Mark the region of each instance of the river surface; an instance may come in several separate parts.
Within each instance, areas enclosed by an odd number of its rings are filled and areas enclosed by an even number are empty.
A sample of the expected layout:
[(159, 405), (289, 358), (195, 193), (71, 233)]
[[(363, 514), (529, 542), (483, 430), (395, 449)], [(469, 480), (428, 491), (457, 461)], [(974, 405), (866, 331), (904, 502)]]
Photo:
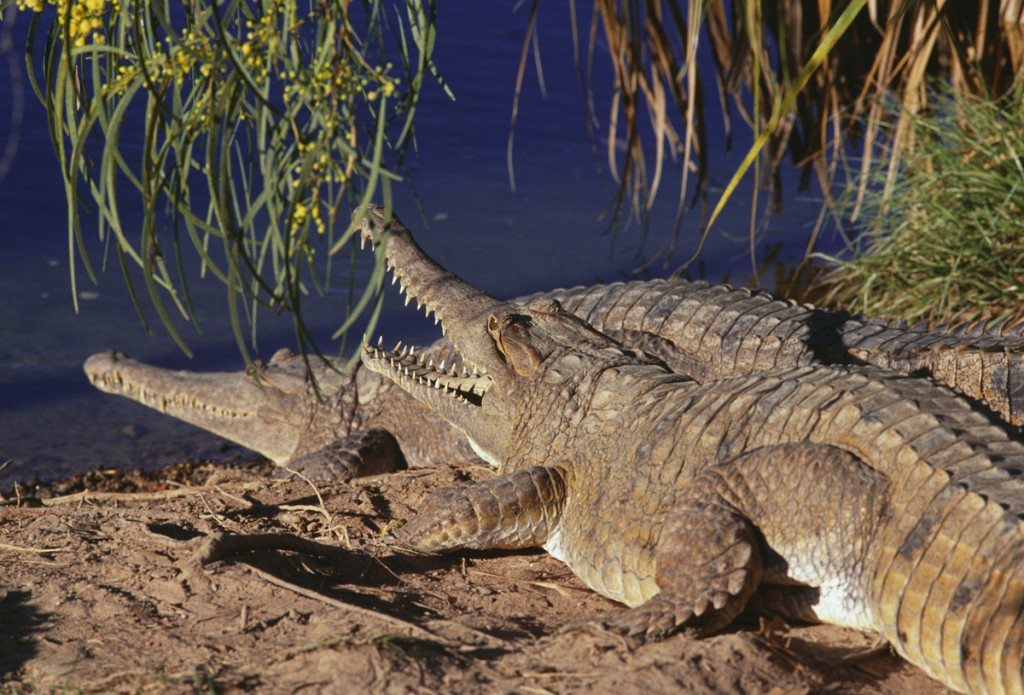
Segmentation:
[[(697, 215), (684, 221), (681, 244), (672, 259), (654, 264), (641, 276), (633, 272), (668, 240), (675, 220), (678, 172), (667, 177), (646, 234), (636, 223), (610, 237), (604, 212), (616, 188), (604, 162), (604, 141), (591, 142), (573, 58), (569, 12), (563, 4), (542, 8), (540, 43), (546, 94), (542, 94), (534, 68), (528, 69), (515, 137), (516, 189), (510, 187), (506, 154), (514, 87), (527, 11), (510, 3), (442, 3), (435, 61), (457, 98), (453, 102), (434, 84), (426, 89), (417, 120), (418, 153), (412, 159), (411, 178), (425, 214), (421, 216), (408, 185), (397, 188), (395, 207), (430, 253), (453, 272), (503, 298), (555, 287), (667, 275), (697, 247)], [(14, 41), (14, 55), (0, 55), (0, 158), (10, 142), (17, 149), (0, 181), (0, 462), (11, 461), (0, 473), (0, 490), (35, 477), (46, 479), (97, 468), (149, 467), (237, 450), (214, 436), (90, 387), (80, 367), (88, 355), (112, 347), (161, 366), (199, 370), (239, 370), (243, 363), (229, 328), (224, 287), (213, 279), (193, 283), (203, 334), (185, 330), (194, 358), (183, 355), (150, 312), (153, 334), (147, 333), (134, 312), (116, 262), (99, 274), (98, 283), (79, 281), (80, 313), (72, 308), (64, 194), (42, 107), (26, 83), (22, 52), (27, 17), (0, 25), (0, 33)], [(738, 191), (701, 257), (703, 276), (744, 285), (751, 274), (747, 235), (751, 198), (749, 185)], [(758, 255), (781, 243), (783, 259), (799, 259), (820, 204), (796, 192), (794, 174), (788, 174), (784, 209), (757, 241)], [(385, 336), (432, 338), (432, 323), (390, 301), (381, 324)], [(732, 155), (726, 155), (720, 128), (712, 128), (713, 204), (750, 140), (737, 134)], [(343, 319), (343, 298), (331, 293), (306, 301), (307, 319), (325, 335)], [(295, 346), (289, 318), (268, 316), (260, 318), (259, 351), (265, 357), (281, 346)], [(600, 52), (597, 58), (598, 116), (607, 118), (601, 92), (610, 80)], [(96, 236), (96, 221), (86, 218), (82, 227), (91, 240)], [(127, 210), (126, 219), (139, 219), (140, 211)], [(98, 243), (93, 258), (102, 265)]]

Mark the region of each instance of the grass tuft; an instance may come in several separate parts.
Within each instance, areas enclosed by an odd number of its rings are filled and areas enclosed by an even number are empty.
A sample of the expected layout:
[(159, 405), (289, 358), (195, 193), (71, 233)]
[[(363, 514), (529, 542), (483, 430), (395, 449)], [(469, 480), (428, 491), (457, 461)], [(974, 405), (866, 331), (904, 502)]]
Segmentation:
[[(871, 315), (895, 316), (911, 321), (954, 323), (1024, 315), (1024, 110), (1021, 106), (1024, 89), (1018, 88), (1013, 96), (998, 102), (945, 92), (932, 99), (928, 114), (895, 113), (909, 124), (914, 147), (905, 151), (896, 177), (890, 177), (887, 163), (874, 167), (860, 205), (858, 237), (845, 258), (828, 258), (838, 265), (823, 278), (829, 288), (826, 300)], [(891, 147), (896, 134), (893, 127), (886, 132), (885, 148)], [(847, 210), (855, 206), (851, 196)]]

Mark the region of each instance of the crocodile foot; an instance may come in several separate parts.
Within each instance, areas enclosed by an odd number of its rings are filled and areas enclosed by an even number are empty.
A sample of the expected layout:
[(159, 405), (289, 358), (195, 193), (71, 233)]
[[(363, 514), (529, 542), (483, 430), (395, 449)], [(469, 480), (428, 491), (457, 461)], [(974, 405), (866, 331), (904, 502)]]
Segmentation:
[(398, 442), (391, 433), (383, 429), (376, 428), (358, 432), (340, 439), (317, 451), (295, 457), (284, 467), (288, 470), (318, 481), (347, 481), (353, 478), (393, 472), (407, 467)]
[(671, 600), (660, 595), (639, 606), (631, 609), (611, 611), (598, 617), (597, 621), (602, 627), (632, 637), (637, 637), (646, 640), (657, 640), (676, 632), (682, 632), (696, 636), (701, 635), (703, 631), (697, 628), (683, 626), (694, 618), (694, 611), (687, 607), (680, 607)]

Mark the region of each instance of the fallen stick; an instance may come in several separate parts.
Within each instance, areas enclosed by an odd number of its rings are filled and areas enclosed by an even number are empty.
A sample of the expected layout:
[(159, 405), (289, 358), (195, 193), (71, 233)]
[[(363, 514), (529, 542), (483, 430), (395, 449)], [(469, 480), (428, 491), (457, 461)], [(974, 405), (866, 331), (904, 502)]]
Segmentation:
[(263, 550), (288, 550), (302, 554), (324, 556), (338, 555), (351, 556), (354, 552), (347, 549), (310, 540), (288, 533), (239, 534), (218, 532), (210, 535), (200, 542), (192, 558), (192, 563), (200, 567), (221, 559), (225, 556), (233, 553)]
[(15, 552), (23, 552), (37, 554), (49, 554), (53, 553), (64, 552), (68, 550), (67, 548), (36, 548), (13, 545), (4, 543), (0, 543), (0, 550), (3, 550)]
[(133, 493), (117, 492), (107, 492), (83, 491), (63, 496), (40, 500), (44, 506), (55, 506), (87, 502), (123, 502), (156, 501), (212, 492), (212, 488), (198, 487), (183, 487), (155, 492), (137, 492)]

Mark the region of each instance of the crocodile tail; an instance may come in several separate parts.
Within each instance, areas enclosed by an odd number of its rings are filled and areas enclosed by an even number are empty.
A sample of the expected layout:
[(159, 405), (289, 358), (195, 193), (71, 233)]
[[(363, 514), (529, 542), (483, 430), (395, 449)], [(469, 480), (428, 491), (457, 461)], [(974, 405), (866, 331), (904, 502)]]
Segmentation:
[(1024, 339), (1011, 336), (996, 338), (986, 334), (980, 337), (933, 333), (916, 334), (912, 331), (886, 340), (883, 333), (862, 340), (849, 348), (851, 354), (867, 363), (908, 373), (926, 372), (934, 379), (957, 389), (970, 398), (984, 403), (1011, 425), (1024, 426)]
[(1022, 664), (1024, 645), (1024, 537), (1019, 519), (985, 497), (948, 483), (948, 477), (939, 470), (926, 474), (928, 479), (909, 487), (907, 507), (913, 508), (922, 500), (929, 500), (926, 513), (918, 515), (905, 507), (892, 513), (903, 520), (890, 526), (890, 535), (880, 546), (889, 548), (890, 557), (877, 565), (873, 583), (880, 628), (901, 655), (956, 691), (974, 693), (1023, 693)]
[(1024, 424), (1024, 346), (983, 349), (973, 349), (969, 347), (958, 346), (953, 348), (938, 348), (928, 351), (929, 365), (933, 378), (940, 380), (958, 389), (968, 396), (984, 402), (997, 412), (1010, 424), (1018, 426)]

